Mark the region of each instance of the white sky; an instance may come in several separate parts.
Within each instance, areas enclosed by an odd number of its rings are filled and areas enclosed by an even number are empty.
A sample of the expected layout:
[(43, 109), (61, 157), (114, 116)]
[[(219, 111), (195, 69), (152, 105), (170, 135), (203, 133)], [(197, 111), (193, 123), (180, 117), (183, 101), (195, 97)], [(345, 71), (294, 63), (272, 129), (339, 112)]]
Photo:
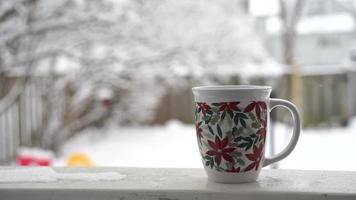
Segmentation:
[(260, 16), (267, 15), (276, 15), (279, 11), (279, 7), (278, 0), (250, 0), (250, 3), (249, 10), (252, 15)]

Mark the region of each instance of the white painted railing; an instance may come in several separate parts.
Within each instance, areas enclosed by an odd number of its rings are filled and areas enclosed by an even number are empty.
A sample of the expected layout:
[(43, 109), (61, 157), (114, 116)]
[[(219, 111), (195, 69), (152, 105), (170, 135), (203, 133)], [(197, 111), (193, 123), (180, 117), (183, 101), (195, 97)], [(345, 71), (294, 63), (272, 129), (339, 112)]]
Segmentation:
[(4, 199), (9, 200), (13, 199), (40, 200), (44, 199), (59, 200), (65, 200), (69, 199), (84, 200), (98, 199), (103, 200), (136, 199), (175, 200), (186, 199), (205, 200), (250, 199), (254, 200), (261, 199), (265, 200), (272, 199), (286, 199), (290, 200), (297, 199), (356, 199), (356, 172), (316, 171), (284, 170), (263, 170), (257, 182), (244, 184), (219, 184), (208, 181), (202, 169), (152, 169), (130, 168), (92, 168), (88, 169), (70, 168), (39, 168), (28, 170), (16, 168), (0, 168), (0, 199)]

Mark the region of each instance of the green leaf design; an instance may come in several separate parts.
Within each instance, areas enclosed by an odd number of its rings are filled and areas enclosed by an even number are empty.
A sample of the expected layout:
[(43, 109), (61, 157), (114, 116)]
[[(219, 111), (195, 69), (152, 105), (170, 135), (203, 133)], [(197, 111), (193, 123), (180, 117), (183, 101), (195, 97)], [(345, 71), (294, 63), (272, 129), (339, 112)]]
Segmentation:
[(206, 161), (205, 164), (205, 166), (209, 166), (210, 165), (210, 161)]
[(254, 129), (259, 129), (261, 125), (259, 123), (255, 122), (254, 121), (251, 125), (251, 127), (256, 128)]
[(251, 143), (254, 141), (249, 137), (245, 137), (242, 139), (248, 142)]
[(231, 119), (233, 119), (234, 115), (233, 116), (233, 111), (229, 110), (227, 111)]
[(233, 120), (236, 126), (239, 124), (239, 119), (237, 115), (233, 118)]
[(214, 114), (212, 117), (211, 122), (210, 120), (211, 124), (215, 125), (220, 119), (220, 116), (218, 114)]
[(255, 115), (250, 112), (251, 113), (248, 113), (249, 118), (253, 121), (256, 122), (256, 118)]
[(237, 148), (238, 146), (238, 144), (236, 143), (231, 143), (230, 146)]
[(239, 142), (243, 139), (242, 138), (241, 136), (237, 137), (233, 140), (238, 143)]
[(227, 162), (226, 165), (226, 169), (231, 169), (233, 166), (233, 164), (229, 162)]
[(236, 162), (241, 165), (245, 165), (245, 162), (241, 159), (237, 159)]
[(254, 143), (254, 139), (253, 141), (250, 137), (240, 137), (238, 138), (244, 141), (242, 143), (238, 145), (238, 147), (243, 148), (247, 151), (247, 150), (251, 148)]
[(255, 134), (250, 134), (249, 137), (254, 138), (256, 138), (259, 137)]
[(219, 125), (217, 125), (217, 129), (219, 137), (222, 138), (222, 131)]
[(223, 111), (221, 115), (221, 121), (223, 121), (226, 115), (226, 111)]
[(232, 133), (235, 134), (237, 134), (238, 133), (238, 129), (235, 125), (232, 129)]
[(246, 151), (252, 147), (253, 145), (253, 141), (252, 141), (249, 143), (248, 144), (245, 148)]
[(248, 117), (243, 113), (237, 113), (236, 115), (240, 118), (244, 119), (248, 119)]
[(254, 140), (254, 144), (257, 144), (259, 140), (259, 138), (257, 136)]
[(213, 106), (220, 107), (222, 104), (223, 103), (212, 103)]
[(203, 117), (202, 120), (207, 124), (210, 122), (211, 118), (211, 116), (207, 115)]
[(204, 156), (204, 158), (206, 161), (205, 165), (208, 166), (210, 166), (212, 169), (214, 165), (214, 162), (213, 157), (209, 156), (205, 155), (207, 156)]
[(209, 132), (213, 135), (215, 135), (213, 129), (212, 130), (211, 126), (208, 125)]
[(245, 128), (246, 128), (246, 123), (241, 117), (240, 121), (241, 125)]
[(215, 113), (219, 113), (219, 108), (215, 107), (211, 107), (211, 111), (213, 111)]
[(249, 118), (244, 114), (242, 113), (237, 113), (234, 118), (234, 120), (233, 118), (235, 125), (236, 123), (236, 127), (240, 122), (241, 126), (243, 126), (245, 129), (247, 126), (247, 125), (245, 121), (245, 120)]
[(232, 133), (233, 137), (237, 137), (238, 133), (238, 131), (237, 127), (233, 127), (232, 129)]
[(242, 143), (238, 145), (238, 147), (243, 148), (244, 148), (249, 144), (247, 143)]

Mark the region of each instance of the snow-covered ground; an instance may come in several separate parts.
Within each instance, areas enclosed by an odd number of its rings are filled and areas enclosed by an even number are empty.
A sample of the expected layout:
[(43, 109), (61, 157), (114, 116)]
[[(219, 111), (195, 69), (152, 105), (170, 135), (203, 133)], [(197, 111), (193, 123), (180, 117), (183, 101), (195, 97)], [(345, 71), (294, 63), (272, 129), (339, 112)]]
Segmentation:
[[(55, 161), (55, 165), (61, 166), (66, 164), (67, 157), (73, 153), (84, 153), (93, 161), (96, 166), (150, 167), (168, 167), (177, 168), (184, 167), (201, 168), (202, 164), (199, 156), (195, 132), (195, 128), (191, 125), (184, 125), (176, 121), (171, 121), (164, 126), (125, 128), (110, 128), (106, 130), (101, 129), (86, 131), (66, 143), (61, 153), (61, 157)], [(356, 171), (356, 151), (354, 146), (356, 139), (356, 118), (348, 127), (342, 128), (318, 129), (303, 129), (298, 145), (291, 155), (278, 163), (278, 167), (283, 169), (340, 170)], [(287, 143), (291, 132), (290, 128), (281, 124), (276, 124), (274, 128), (275, 132), (275, 147), (277, 152), (281, 150)]]

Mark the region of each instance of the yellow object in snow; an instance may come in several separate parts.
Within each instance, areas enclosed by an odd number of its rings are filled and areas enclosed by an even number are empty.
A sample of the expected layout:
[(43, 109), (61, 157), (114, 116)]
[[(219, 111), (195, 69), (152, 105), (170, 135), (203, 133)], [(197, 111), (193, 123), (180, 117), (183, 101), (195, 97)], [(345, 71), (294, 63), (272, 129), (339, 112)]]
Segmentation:
[(67, 161), (67, 166), (72, 167), (92, 167), (93, 165), (92, 161), (90, 160), (88, 156), (83, 153), (74, 153), (70, 155)]

